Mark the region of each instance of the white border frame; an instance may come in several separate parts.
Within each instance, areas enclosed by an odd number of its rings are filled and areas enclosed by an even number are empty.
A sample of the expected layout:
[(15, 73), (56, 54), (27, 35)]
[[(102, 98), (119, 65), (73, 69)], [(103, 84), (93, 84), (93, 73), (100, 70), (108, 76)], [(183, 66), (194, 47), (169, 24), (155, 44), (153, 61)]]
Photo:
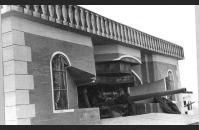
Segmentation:
[(133, 58), (134, 59), (141, 64), (141, 60), (133, 56), (129, 55), (123, 55), (113, 60), (114, 61), (119, 60), (123, 58)]
[[(54, 57), (55, 56), (58, 54), (60, 54), (64, 56), (67, 60), (69, 64), (69, 68), (71, 65), (71, 64), (70, 60), (66, 54), (60, 51), (57, 51), (53, 53), (50, 60), (50, 67), (51, 81), (52, 96), (52, 103), (53, 109), (53, 113), (59, 113), (70, 112), (74, 112), (74, 109), (66, 109), (60, 110), (55, 110), (54, 101), (54, 90), (53, 87), (54, 89), (53, 79), (52, 64), (52, 60)], [(68, 81), (67, 83), (67, 96), (68, 96)], [(67, 97), (68, 107), (69, 108), (69, 101), (68, 97)]]

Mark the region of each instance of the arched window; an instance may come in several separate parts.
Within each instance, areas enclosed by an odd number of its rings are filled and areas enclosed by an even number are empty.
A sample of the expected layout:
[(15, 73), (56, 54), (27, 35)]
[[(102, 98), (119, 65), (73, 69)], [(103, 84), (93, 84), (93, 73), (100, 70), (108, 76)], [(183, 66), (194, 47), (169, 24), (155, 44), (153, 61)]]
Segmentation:
[(68, 97), (67, 93), (68, 89), (67, 80), (67, 69), (70, 65), (70, 63), (67, 57), (63, 54), (59, 53), (55, 53), (52, 57), (51, 62), (51, 72), (52, 80), (53, 100), (53, 104), (54, 110), (61, 110), (68, 109)]
[[(173, 74), (171, 70), (169, 70), (167, 74), (166, 81), (166, 90), (174, 90), (174, 78)], [(171, 100), (175, 100), (175, 96), (173, 95), (168, 96), (166, 97)]]

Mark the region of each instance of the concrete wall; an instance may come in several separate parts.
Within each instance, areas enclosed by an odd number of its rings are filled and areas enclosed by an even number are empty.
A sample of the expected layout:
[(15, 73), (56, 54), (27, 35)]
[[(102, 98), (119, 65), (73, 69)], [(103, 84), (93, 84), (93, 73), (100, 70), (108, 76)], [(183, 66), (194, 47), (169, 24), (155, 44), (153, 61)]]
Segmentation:
[[(158, 55), (153, 55), (152, 57), (153, 61), (154, 73), (154, 80), (156, 81), (161, 79), (167, 77), (168, 72), (169, 70), (172, 71), (174, 78), (174, 89), (176, 89), (181, 88), (179, 72), (178, 60), (170, 57)], [(182, 98), (181, 94), (176, 94), (178, 95), (175, 95), (176, 102), (178, 107), (180, 108), (178, 109), (181, 109), (183, 104), (182, 103)]]
[(134, 57), (140, 60), (141, 60), (141, 58), (140, 51), (138, 49), (127, 47), (121, 45), (113, 44), (109, 44), (107, 45), (95, 45), (94, 48), (95, 60), (98, 62), (105, 61), (109, 61), (119, 58), (121, 56), (125, 55)]
[[(3, 47), (4, 75), (4, 85), (5, 89), (4, 92), (6, 96), (5, 101), (5, 115), (6, 124), (50, 124), (64, 124), (77, 123), (79, 118), (77, 113), (83, 113), (84, 109), (78, 112), (78, 110), (72, 109), (68, 112), (60, 113), (53, 113), (52, 104), (52, 93), (50, 73), (50, 60), (53, 53), (57, 51), (60, 51), (66, 54), (70, 59), (72, 67), (78, 69), (75, 71), (83, 71), (95, 76), (95, 65), (91, 38), (64, 30), (51, 26), (37, 22), (35, 22), (25, 19), (10, 15), (12, 16), (5, 16), (2, 21)], [(68, 89), (69, 95), (70, 108), (76, 108), (78, 107), (77, 92), (77, 88), (70, 73), (68, 77), (69, 91)], [(84, 120), (95, 120), (94, 118), (100, 117), (98, 109), (93, 109), (91, 110), (85, 110), (87, 114)], [(72, 119), (72, 115), (77, 118)]]
[(132, 96), (143, 95), (149, 93), (161, 92), (164, 91), (166, 83), (165, 85), (165, 79), (161, 79), (163, 80), (159, 80), (148, 84), (145, 84), (139, 87), (131, 87), (130, 90), (130, 95)]
[[(71, 66), (75, 67), (84, 71), (86, 71), (94, 75), (96, 74), (92, 71), (95, 69), (94, 66), (93, 50), (92, 47), (85, 46), (64, 41), (57, 40), (49, 38), (38, 36), (31, 34), (26, 33), (25, 36), (25, 40), (27, 44), (31, 49), (32, 55), (32, 62), (28, 63), (28, 73), (33, 75), (34, 77), (34, 86), (35, 86), (34, 90), (30, 90), (30, 103), (35, 104), (35, 108), (36, 116), (31, 120), (31, 124), (44, 124), (43, 120), (48, 120), (56, 118), (57, 119), (55, 122), (59, 123), (59, 120), (63, 120), (63, 118), (58, 118), (60, 114), (54, 113), (53, 114), (52, 95), (50, 65), (50, 60), (53, 53), (57, 51), (61, 51), (67, 55), (71, 63)], [(73, 80), (73, 78), (69, 72), (68, 73), (68, 93), (69, 105), (69, 109), (77, 109), (78, 107), (78, 99), (77, 88), (76, 84)], [(65, 117), (65, 122), (69, 121), (75, 115), (70, 113), (69, 111), (69, 116), (68, 113), (64, 113)], [(80, 77), (83, 75), (79, 75)]]

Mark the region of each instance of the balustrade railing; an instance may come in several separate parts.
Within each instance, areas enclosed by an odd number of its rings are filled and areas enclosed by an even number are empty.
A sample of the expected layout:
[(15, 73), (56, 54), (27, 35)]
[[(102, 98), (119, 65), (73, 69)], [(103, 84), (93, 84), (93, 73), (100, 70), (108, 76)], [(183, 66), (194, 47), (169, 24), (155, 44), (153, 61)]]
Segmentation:
[(179, 46), (169, 42), (153, 36), (147, 34), (132, 28), (102, 16), (93, 12), (78, 6), (74, 5), (7, 5), (7, 6), (10, 10), (14, 10), (29, 15), (60, 24), (67, 26), (90, 33), (115, 40), (123, 42), (127, 44), (131, 44), (140, 48), (149, 50), (151, 51), (168, 55), (182, 59), (184, 56), (183, 48)]

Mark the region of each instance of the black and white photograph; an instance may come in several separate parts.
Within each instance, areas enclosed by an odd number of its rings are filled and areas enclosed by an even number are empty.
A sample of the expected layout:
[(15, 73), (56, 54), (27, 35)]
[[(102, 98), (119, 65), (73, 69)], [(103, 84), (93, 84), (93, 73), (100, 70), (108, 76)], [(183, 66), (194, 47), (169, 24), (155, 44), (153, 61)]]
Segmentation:
[(80, 5), (67, 4), (53, 5), (48, 4), (40, 5), (2, 5), (0, 7), (0, 125), (199, 125), (199, 24), (199, 5)]

